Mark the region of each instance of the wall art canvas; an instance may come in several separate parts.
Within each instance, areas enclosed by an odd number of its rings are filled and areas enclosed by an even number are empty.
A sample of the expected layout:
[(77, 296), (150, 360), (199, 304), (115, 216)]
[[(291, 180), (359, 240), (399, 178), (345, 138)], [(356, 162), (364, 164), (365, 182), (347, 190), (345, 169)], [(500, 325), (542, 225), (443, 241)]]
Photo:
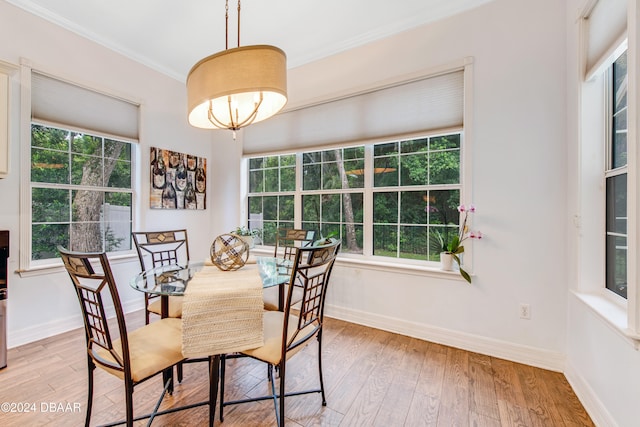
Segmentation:
[(201, 210), (206, 209), (206, 158), (159, 148), (151, 147), (150, 158), (150, 172), (151, 184), (150, 207), (154, 209), (182, 209)]

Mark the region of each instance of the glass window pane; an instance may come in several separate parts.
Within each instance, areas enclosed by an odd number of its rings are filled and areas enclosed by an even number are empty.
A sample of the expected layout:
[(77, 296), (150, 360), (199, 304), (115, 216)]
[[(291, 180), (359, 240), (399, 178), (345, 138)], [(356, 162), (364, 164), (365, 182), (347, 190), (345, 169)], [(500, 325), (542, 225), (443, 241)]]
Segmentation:
[(98, 191), (74, 190), (72, 193), (72, 221), (77, 222), (85, 222), (90, 221), (99, 223), (101, 219), (102, 206), (104, 202), (104, 192)]
[(420, 185), (426, 185), (428, 176), (428, 158), (426, 153), (422, 153), (418, 154), (406, 155), (400, 157), (401, 175), (401, 186)]
[(374, 156), (379, 156), (393, 154), (397, 154), (398, 152), (398, 145), (397, 141), (392, 143), (376, 144), (374, 146)]
[(322, 157), (321, 152), (304, 152), (302, 156), (303, 160), (303, 164), (306, 164), (317, 163), (321, 162)]
[(453, 151), (449, 151), (431, 152), (429, 156), (429, 184), (433, 185), (446, 184), (456, 184), (460, 182), (460, 153), (457, 149)]
[(384, 157), (374, 158), (374, 187), (385, 187), (398, 186), (399, 179), (398, 164), (398, 157), (394, 156), (395, 157)]
[(292, 222), (294, 221), (294, 214), (295, 210), (294, 201), (294, 196), (279, 196), (279, 203), (280, 206), (279, 211), (279, 220), (286, 220)]
[(284, 155), (280, 156), (280, 165), (281, 167), (290, 166), (295, 166), (296, 164), (296, 156), (295, 154), (292, 154), (288, 155)]
[(295, 191), (295, 167), (287, 167), (281, 169), (280, 174), (281, 172), (281, 186), (280, 191)]
[(41, 182), (61, 184), (69, 184), (69, 154), (64, 152), (32, 148), (31, 153), (31, 182)]
[(63, 190), (47, 188), (32, 188), (32, 222), (36, 223), (43, 222), (69, 222), (71, 213), (70, 206), (70, 190)]
[(104, 234), (102, 224), (99, 222), (75, 222), (71, 224), (71, 249), (76, 251), (87, 252), (101, 252), (106, 250), (104, 247)]
[(320, 217), (320, 195), (303, 195), (302, 198), (302, 222), (311, 221), (319, 221)]
[(249, 213), (252, 214), (261, 214), (263, 210), (262, 201), (263, 198), (259, 196), (252, 196), (248, 198), (249, 208)]
[(262, 168), (263, 164), (263, 159), (262, 157), (259, 157), (255, 158), (250, 158), (249, 161), (249, 169), (251, 170), (258, 169)]
[(607, 232), (626, 234), (627, 230), (627, 174), (623, 174), (608, 178), (607, 179), (607, 205), (606, 209), (607, 225)]
[(263, 210), (264, 208), (263, 215), (264, 220), (277, 220), (278, 216), (278, 196), (268, 196), (263, 199), (264, 203)]
[(264, 171), (265, 179), (265, 192), (279, 192), (279, 169), (267, 169)]
[(336, 163), (324, 163), (322, 168), (323, 180), (323, 189), (342, 189), (342, 181), (339, 173), (338, 168)]
[[(131, 163), (128, 161), (108, 159), (109, 163), (113, 162), (113, 171), (109, 176), (109, 180), (106, 184), (106, 186), (116, 188), (131, 188)], [(111, 167), (111, 165), (105, 165), (105, 167)]]
[(374, 225), (373, 230), (373, 254), (378, 256), (397, 257), (397, 226), (393, 225)]
[(458, 225), (459, 221), (459, 213), (456, 208), (460, 205), (460, 199), (459, 190), (436, 190), (428, 192), (425, 209), (428, 214), (428, 224), (451, 224)]
[(72, 155), (72, 184), (76, 185), (93, 186), (103, 186), (103, 169), (102, 158), (98, 157), (82, 155)]
[(421, 139), (403, 141), (401, 144), (401, 153), (412, 153), (419, 152), (427, 150), (427, 138), (423, 138)]
[(430, 138), (429, 143), (429, 149), (432, 151), (436, 150), (451, 149), (458, 149), (461, 147), (460, 142), (460, 134), (452, 134), (448, 135)]
[(58, 257), (57, 246), (60, 245), (66, 248), (71, 248), (70, 242), (69, 224), (32, 224), (32, 260), (50, 259)]
[(364, 210), (363, 193), (346, 193), (343, 195), (345, 206), (345, 221), (349, 222), (352, 220), (348, 217), (349, 215), (347, 206), (350, 206), (353, 216), (353, 222), (358, 223), (363, 223), (364, 214)]
[(89, 135), (71, 132), (71, 149), (72, 153), (84, 154), (88, 155), (103, 156), (102, 145), (102, 138), (97, 137)]
[(427, 260), (427, 251), (428, 245), (426, 244), (428, 240), (427, 227), (411, 226), (402, 226), (400, 229), (400, 242), (399, 257), (407, 259)]
[(345, 173), (347, 177), (348, 183), (348, 188), (364, 188), (364, 160), (355, 160), (353, 161), (344, 161), (344, 167)]
[(377, 192), (373, 194), (374, 198), (373, 211), (373, 223), (397, 223), (399, 215), (398, 202), (398, 192)]
[(303, 166), (303, 190), (320, 190), (321, 174), (321, 164), (314, 164), (310, 165)]
[(69, 132), (65, 130), (47, 127), (34, 124), (32, 125), (31, 146), (34, 147), (46, 148), (66, 152), (68, 152), (69, 148)]
[(424, 204), (424, 198), (425, 194), (424, 191), (417, 191), (413, 192), (401, 192), (400, 195), (401, 199), (400, 222), (404, 224), (426, 224), (427, 216)]
[(323, 195), (321, 198), (322, 207), (321, 205), (322, 219), (322, 223), (329, 222), (340, 222), (341, 216), (341, 198), (340, 194), (331, 194), (327, 195)]
[(352, 147), (343, 149), (343, 159), (345, 160), (364, 159), (364, 146), (358, 146), (356, 147)]
[(263, 170), (253, 170), (249, 172), (249, 192), (252, 193), (264, 192), (264, 187)]
[(341, 231), (342, 233), (342, 244), (341, 251), (349, 253), (354, 253), (361, 254), (363, 250), (364, 243), (363, 242), (364, 237), (363, 230), (363, 226), (358, 224), (344, 224)]
[(121, 221), (114, 220), (105, 222), (105, 235), (104, 233), (106, 252), (130, 250), (132, 249), (131, 240), (132, 223), (129, 221)]
[(627, 297), (627, 237), (608, 235), (606, 241), (606, 287), (610, 290), (626, 299)]

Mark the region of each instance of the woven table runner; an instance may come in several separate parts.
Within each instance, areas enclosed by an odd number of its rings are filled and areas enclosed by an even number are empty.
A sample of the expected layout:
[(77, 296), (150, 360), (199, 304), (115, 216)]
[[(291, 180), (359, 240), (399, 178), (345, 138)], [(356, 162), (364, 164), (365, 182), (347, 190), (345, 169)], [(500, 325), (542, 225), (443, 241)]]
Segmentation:
[(262, 284), (257, 265), (252, 264), (235, 271), (222, 271), (208, 264), (190, 280), (184, 296), (182, 317), (183, 325), (183, 333), (182, 352), (185, 357), (192, 358), (235, 352), (258, 347), (264, 345), (263, 332), (263, 295)]

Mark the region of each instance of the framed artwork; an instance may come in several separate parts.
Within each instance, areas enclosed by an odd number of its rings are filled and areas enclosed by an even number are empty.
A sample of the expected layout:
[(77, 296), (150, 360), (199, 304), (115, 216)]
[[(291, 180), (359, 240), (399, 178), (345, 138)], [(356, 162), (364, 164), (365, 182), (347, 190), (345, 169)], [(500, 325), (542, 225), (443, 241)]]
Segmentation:
[(151, 147), (150, 158), (150, 174), (151, 184), (150, 205), (151, 209), (180, 209), (201, 210), (206, 209), (206, 158), (191, 155), (174, 151)]

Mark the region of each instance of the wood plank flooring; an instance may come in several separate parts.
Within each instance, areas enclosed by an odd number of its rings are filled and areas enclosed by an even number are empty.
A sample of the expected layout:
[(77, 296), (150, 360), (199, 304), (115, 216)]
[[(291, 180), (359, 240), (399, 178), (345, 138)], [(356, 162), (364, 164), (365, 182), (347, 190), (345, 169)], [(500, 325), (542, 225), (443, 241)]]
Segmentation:
[[(322, 426), (341, 427), (364, 426), (522, 426), (566, 427), (594, 425), (562, 374), (332, 319), (326, 319), (323, 348), (323, 362), (328, 405), (322, 408), (319, 394), (287, 398), (287, 426), (309, 427)], [(84, 424), (86, 405), (86, 362), (83, 331), (79, 329), (9, 350), (7, 368), (0, 370), (0, 402), (15, 403), (13, 407), (2, 406), (0, 426), (80, 426)], [(226, 400), (267, 394), (266, 366), (249, 359), (227, 361)], [(96, 369), (92, 426), (120, 419), (124, 416), (123, 386), (119, 379)], [(183, 382), (176, 385), (174, 394), (164, 400), (163, 408), (207, 400), (208, 391), (206, 363), (186, 364)], [(223, 424), (216, 418), (216, 427), (276, 426), (272, 402), (264, 401), (227, 407)], [(312, 344), (288, 361), (287, 390), (311, 388), (317, 385), (317, 346)], [(156, 418), (152, 426), (207, 426), (208, 410), (206, 406)], [(134, 394), (135, 414), (149, 413), (161, 389), (161, 378), (156, 378), (138, 386)], [(129, 328), (133, 329), (143, 324), (142, 311), (128, 315)], [(135, 425), (147, 425), (141, 421)]]

